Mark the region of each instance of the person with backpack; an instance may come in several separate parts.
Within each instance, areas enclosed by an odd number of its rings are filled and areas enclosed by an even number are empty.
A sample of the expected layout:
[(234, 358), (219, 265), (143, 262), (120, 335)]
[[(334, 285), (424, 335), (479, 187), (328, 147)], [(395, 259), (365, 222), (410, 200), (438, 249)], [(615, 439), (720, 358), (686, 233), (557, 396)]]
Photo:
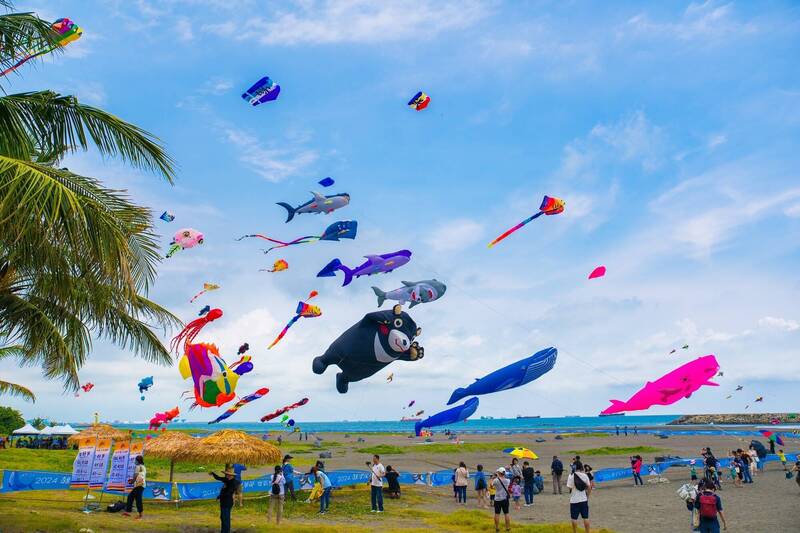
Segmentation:
[(715, 492), (715, 487), (713, 483), (701, 482), (700, 492), (695, 500), (694, 507), (698, 511), (699, 519), (698, 530), (702, 533), (719, 533), (720, 529), (719, 519), (722, 519), (723, 530), (727, 530), (727, 525), (723, 510), (721, 499)]
[(510, 481), (506, 475), (506, 469), (501, 466), (491, 478), (491, 485), (495, 488), (494, 507), (494, 517), (495, 531), (499, 533), (499, 519), (501, 511), (504, 515), (505, 525), (506, 532), (511, 530), (509, 511), (510, 493)]
[(551, 472), (553, 480), (553, 494), (562, 494), (561, 479), (564, 469), (563, 463), (559, 460), (558, 456), (554, 455), (551, 464)]
[(221, 533), (230, 533), (231, 529), (231, 512), (234, 505), (234, 497), (239, 486), (240, 482), (236, 479), (234, 470), (227, 466), (223, 473), (222, 477), (213, 472), (208, 473), (215, 479), (223, 483), (217, 498), (220, 504), (220, 509)]
[(267, 518), (268, 524), (271, 520), (271, 516), (274, 510), (276, 517), (276, 524), (280, 524), (282, 516), (285, 494), (285, 478), (283, 474), (283, 467), (280, 465), (275, 465), (271, 481), (271, 487), (270, 500), (267, 512)]
[(528, 461), (523, 462), (522, 475), (524, 496), (525, 502), (524, 506), (527, 507), (533, 505), (534, 497), (534, 481), (535, 473), (534, 468), (530, 466)]
[(577, 533), (577, 523), (579, 516), (583, 519), (585, 533), (590, 533), (589, 510), (588, 498), (591, 493), (591, 481), (588, 476), (584, 473), (584, 468), (582, 462), (575, 462), (575, 472), (569, 475), (567, 481), (567, 488), (571, 490), (570, 497), (570, 515), (573, 533)]

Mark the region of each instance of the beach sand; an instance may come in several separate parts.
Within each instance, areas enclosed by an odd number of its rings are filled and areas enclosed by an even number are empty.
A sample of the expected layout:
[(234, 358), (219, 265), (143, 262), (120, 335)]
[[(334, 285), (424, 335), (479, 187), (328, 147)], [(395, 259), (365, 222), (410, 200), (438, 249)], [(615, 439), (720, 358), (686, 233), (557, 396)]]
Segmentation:
[[(605, 447), (632, 447), (649, 446), (662, 451), (641, 453), (646, 463), (653, 462), (656, 455), (699, 456), (701, 447), (710, 446), (719, 458), (725, 457), (728, 451), (738, 448), (746, 449), (751, 439), (737, 436), (673, 436), (665, 440), (653, 435), (633, 436), (632, 430), (628, 436), (568, 436), (556, 441), (553, 434), (485, 435), (458, 435), (467, 446), (459, 445), (439, 434), (434, 436), (437, 453), (427, 452), (428, 445), (404, 435), (368, 434), (318, 434), (323, 440), (321, 450), (330, 451), (333, 458), (323, 459), (328, 470), (365, 468), (364, 462), (372, 457), (370, 451), (360, 452), (356, 450), (390, 446), (401, 448), (404, 454), (381, 453), (382, 463), (404, 472), (422, 472), (456, 468), (461, 460), (474, 472), (476, 464), (483, 464), (485, 471), (491, 472), (500, 466), (508, 466), (510, 459), (501, 452), (504, 445), (524, 446), (534, 451), (541, 458), (531, 463), (545, 476), (545, 493), (535, 496), (534, 507), (512, 512), (512, 520), (519, 523), (559, 523), (568, 519), (568, 497), (566, 487), (562, 496), (553, 496), (549, 465), (553, 455), (558, 455), (566, 466), (576, 451)], [(675, 492), (684, 483), (689, 482), (689, 467), (673, 467), (662, 476), (671, 482), (651, 484), (643, 473), (646, 486), (634, 487), (631, 479), (599, 484), (590, 501), (592, 524), (622, 533), (635, 532), (671, 533), (689, 530), (689, 513)], [(800, 506), (800, 490), (794, 480), (786, 480), (780, 463), (772, 462), (767, 465), (765, 473), (757, 476), (754, 484), (739, 488), (725, 482), (721, 494), (730, 531), (763, 532), (800, 531), (795, 510)], [(454, 502), (452, 487), (420, 488), (426, 497), (421, 509), (448, 512), (462, 508)], [(594, 469), (628, 467), (628, 453), (621, 455), (581, 455)], [(293, 453), (299, 470), (303, 471), (317, 458), (317, 454)], [(281, 450), (289, 454), (297, 440), (295, 435), (284, 440)], [(479, 442), (492, 448), (486, 451), (468, 451), (469, 446)], [(469, 486), (467, 508), (475, 508), (474, 490)], [(267, 472), (266, 468), (248, 472), (252, 477)], [(785, 451), (797, 451), (791, 445), (799, 442), (791, 439)], [(338, 442), (341, 446), (326, 448), (325, 441)], [(534, 442), (538, 438), (547, 439), (542, 443)], [(201, 473), (197, 480), (207, 480)], [(440, 451), (443, 446), (453, 450)], [(356, 442), (359, 437), (366, 442)]]

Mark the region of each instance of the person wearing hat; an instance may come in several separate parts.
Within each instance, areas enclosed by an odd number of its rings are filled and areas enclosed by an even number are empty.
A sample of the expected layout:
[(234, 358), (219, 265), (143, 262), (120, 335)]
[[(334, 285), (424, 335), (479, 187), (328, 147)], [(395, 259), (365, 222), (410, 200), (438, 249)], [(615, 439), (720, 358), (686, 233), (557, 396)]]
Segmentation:
[(495, 531), (499, 532), (499, 519), (501, 511), (504, 515), (506, 532), (511, 530), (509, 511), (510, 489), (509, 490), (510, 480), (506, 477), (506, 468), (500, 467), (491, 478), (490, 482), (495, 489), (494, 508), (494, 517)]
[(240, 483), (236, 478), (236, 473), (230, 466), (226, 466), (222, 476), (217, 475), (214, 471), (209, 474), (215, 479), (223, 483), (223, 485), (217, 498), (220, 504), (221, 533), (230, 533), (231, 529), (231, 511), (234, 505), (234, 496), (239, 488)]
[(282, 463), (282, 471), (285, 483), (285, 490), (290, 496), (294, 500), (296, 499), (294, 491), (294, 469), (290, 461), (294, 457), (288, 454), (283, 457)]

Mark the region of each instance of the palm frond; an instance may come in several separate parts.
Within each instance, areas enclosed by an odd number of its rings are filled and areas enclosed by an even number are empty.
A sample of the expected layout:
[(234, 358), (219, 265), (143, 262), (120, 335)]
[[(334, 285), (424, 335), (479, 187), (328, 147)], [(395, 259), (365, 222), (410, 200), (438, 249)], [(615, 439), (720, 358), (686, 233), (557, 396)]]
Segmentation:
[[(60, 50), (57, 46), (59, 36), (52, 28), (50, 23), (41, 19), (32, 13), (12, 13), (10, 14), (0, 15), (0, 64), (3, 70), (10, 67), (29, 54), (52, 48), (56, 51)], [(3, 7), (10, 8), (10, 3), (4, 3)]]
[[(82, 104), (73, 96), (63, 96), (51, 91), (42, 91), (13, 94), (0, 98), (0, 129), (4, 134), (0, 139), (0, 154), (27, 160), (31, 159), (38, 149), (46, 153), (59, 150), (65, 153), (88, 149), (90, 140), (102, 154), (121, 158), (134, 166), (160, 174), (171, 184), (175, 173), (174, 163), (156, 137), (142, 129), (98, 108)], [(30, 143), (33, 137), (40, 145), (35, 147)]]
[(20, 397), (28, 401), (35, 402), (36, 400), (34, 393), (30, 390), (20, 385), (5, 381), (0, 380), (0, 395), (4, 395)]

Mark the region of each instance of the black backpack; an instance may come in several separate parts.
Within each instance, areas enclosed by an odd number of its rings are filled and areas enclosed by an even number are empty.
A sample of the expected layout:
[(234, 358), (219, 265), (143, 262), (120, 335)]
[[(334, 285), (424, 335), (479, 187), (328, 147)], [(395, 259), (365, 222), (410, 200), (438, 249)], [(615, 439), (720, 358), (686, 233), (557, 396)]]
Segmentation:
[(271, 493), (276, 496), (280, 494), (280, 485), (276, 482), (276, 478), (279, 477), (275, 474), (273, 474), (271, 490)]
[(585, 491), (587, 487), (587, 485), (580, 476), (578, 471), (576, 471), (573, 475), (573, 483), (576, 490), (581, 491)]
[(120, 512), (121, 511), (125, 509), (125, 505), (127, 505), (122, 501), (121, 500), (107, 506), (107, 512), (112, 513)]

